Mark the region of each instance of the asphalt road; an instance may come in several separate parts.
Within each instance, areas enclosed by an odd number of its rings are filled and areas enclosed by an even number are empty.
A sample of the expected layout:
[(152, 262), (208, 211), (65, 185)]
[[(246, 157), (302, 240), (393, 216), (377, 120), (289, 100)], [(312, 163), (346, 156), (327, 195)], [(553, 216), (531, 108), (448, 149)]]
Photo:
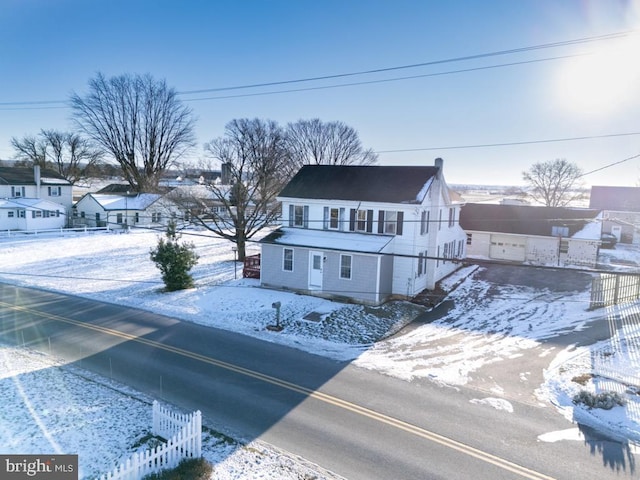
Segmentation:
[(129, 308), (69, 296), (0, 284), (0, 339), (6, 343), (24, 345), (56, 355), (187, 410), (201, 409), (205, 424), (224, 429), (247, 439), (261, 438), (350, 479), (458, 479), (543, 478), (580, 479), (634, 478), (634, 456), (627, 445), (590, 435), (588, 442), (543, 443), (537, 440), (538, 435), (573, 427), (553, 410), (515, 401), (512, 415), (469, 402), (479, 394), (471, 389), (439, 387), (428, 382), (405, 382), (286, 347)]

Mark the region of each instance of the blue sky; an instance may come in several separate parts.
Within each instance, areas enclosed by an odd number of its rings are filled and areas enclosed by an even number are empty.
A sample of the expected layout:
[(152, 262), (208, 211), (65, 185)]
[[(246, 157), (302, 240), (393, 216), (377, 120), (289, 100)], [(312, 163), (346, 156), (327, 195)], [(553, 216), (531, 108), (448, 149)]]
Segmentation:
[[(637, 34), (552, 48), (526, 49), (530, 47), (632, 31), (640, 28), (640, 0), (505, 0), (479, 1), (378, 0), (322, 1), (292, 0), (212, 1), (116, 0), (0, 0), (0, 158), (7, 159), (14, 155), (9, 140), (46, 129), (71, 130), (70, 111), (61, 104), (31, 104), (14, 102), (65, 101), (71, 92), (85, 93), (88, 81), (98, 70), (108, 76), (126, 73), (150, 73), (181, 92), (302, 79), (404, 66), (523, 48), (523, 52), (309, 82), (290, 83), (268, 87), (180, 95), (196, 113), (198, 146), (191, 157), (203, 156), (202, 144), (222, 134), (226, 123), (235, 118), (258, 117), (285, 123), (304, 118), (343, 121), (357, 130), (365, 146), (379, 153), (379, 163), (400, 165), (433, 164), (434, 157), (443, 157), (447, 182), (504, 185), (522, 185), (522, 172), (536, 162), (565, 158), (588, 172), (619, 162), (583, 178), (588, 185), (639, 185), (640, 159), (624, 160), (640, 153), (640, 42)], [(577, 137), (601, 137), (561, 142), (524, 143)], [(476, 145), (522, 143), (518, 145), (482, 147)]]

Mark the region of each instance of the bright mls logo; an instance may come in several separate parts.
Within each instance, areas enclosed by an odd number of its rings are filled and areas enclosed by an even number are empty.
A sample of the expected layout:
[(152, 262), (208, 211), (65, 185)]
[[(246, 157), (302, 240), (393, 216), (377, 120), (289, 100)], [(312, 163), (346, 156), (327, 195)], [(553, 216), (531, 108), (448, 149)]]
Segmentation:
[(0, 455), (0, 479), (4, 480), (19, 479), (27, 479), (66, 480), (78, 480), (78, 455)]

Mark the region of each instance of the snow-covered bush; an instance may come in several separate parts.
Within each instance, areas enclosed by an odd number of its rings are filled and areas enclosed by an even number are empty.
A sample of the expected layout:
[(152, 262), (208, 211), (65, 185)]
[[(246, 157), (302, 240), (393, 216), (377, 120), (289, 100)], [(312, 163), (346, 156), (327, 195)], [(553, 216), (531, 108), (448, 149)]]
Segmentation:
[(623, 397), (616, 392), (602, 392), (598, 394), (582, 390), (574, 396), (573, 401), (574, 404), (583, 404), (591, 409), (592, 408), (599, 408), (609, 410), (617, 405), (621, 406), (625, 405), (626, 401)]

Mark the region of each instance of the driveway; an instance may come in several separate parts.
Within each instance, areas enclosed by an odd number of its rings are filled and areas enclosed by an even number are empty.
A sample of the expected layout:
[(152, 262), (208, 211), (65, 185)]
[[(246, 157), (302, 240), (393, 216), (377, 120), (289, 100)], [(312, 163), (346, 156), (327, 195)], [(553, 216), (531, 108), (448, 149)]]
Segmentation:
[(555, 270), (516, 265), (491, 265), (477, 269), (449, 295), (448, 299), (432, 310), (422, 315), (392, 338), (380, 343), (357, 359), (355, 363), (362, 367), (385, 371), (389, 374), (413, 381), (428, 380), (451, 386), (466, 386), (488, 395), (534, 405), (542, 405), (534, 392), (544, 382), (543, 373), (557, 353), (572, 344), (590, 344), (608, 337), (609, 329), (602, 312), (588, 310), (591, 274), (569, 270)]

